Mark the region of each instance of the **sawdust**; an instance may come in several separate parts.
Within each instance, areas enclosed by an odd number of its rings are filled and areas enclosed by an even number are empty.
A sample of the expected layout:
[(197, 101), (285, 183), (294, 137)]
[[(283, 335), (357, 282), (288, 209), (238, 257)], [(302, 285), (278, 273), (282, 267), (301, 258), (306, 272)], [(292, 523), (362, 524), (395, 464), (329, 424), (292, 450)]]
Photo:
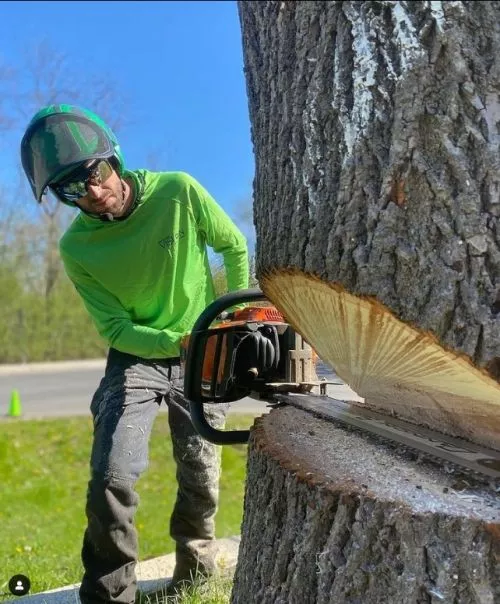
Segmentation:
[(457, 469), (417, 456), (413, 451), (372, 438), (316, 418), (301, 410), (285, 407), (274, 410), (258, 422), (264, 431), (266, 443), (273, 449), (273, 456), (290, 470), (296, 471), (303, 480), (321, 484), (326, 488), (359, 495), (372, 496), (378, 500), (408, 506), (413, 512), (422, 514), (433, 513), (467, 517), (493, 523), (500, 522), (500, 485), (492, 481), (488, 483), (482, 477), (466, 474)]

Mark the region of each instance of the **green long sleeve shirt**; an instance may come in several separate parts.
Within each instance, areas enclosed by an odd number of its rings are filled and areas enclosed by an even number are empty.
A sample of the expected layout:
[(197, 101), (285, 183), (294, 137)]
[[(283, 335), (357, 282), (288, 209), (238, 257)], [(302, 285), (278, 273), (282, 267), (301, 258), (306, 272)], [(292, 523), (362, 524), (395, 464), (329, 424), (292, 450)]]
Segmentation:
[(207, 246), (223, 256), (228, 287), (232, 291), (248, 287), (248, 251), (245, 237), (205, 189), (189, 174), (182, 172), (154, 172), (140, 170), (126, 174), (137, 184), (142, 180), (143, 188), (139, 203), (130, 216), (122, 221), (105, 222), (82, 213), (77, 216), (60, 241), (60, 252), (67, 274), (78, 291), (100, 334), (113, 348), (144, 358), (179, 357), (181, 337), (190, 331), (199, 315), (215, 297)]

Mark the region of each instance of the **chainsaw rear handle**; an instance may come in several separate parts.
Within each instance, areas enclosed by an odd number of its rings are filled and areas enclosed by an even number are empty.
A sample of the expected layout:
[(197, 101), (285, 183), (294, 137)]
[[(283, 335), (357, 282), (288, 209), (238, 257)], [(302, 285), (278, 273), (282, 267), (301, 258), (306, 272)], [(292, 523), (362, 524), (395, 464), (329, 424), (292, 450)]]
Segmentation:
[(247, 443), (250, 435), (250, 430), (241, 430), (227, 431), (216, 429), (209, 424), (205, 415), (203, 405), (204, 399), (201, 395), (201, 384), (205, 350), (206, 332), (212, 323), (223, 311), (232, 306), (239, 304), (268, 299), (259, 288), (252, 288), (228, 293), (218, 298), (207, 306), (194, 325), (191, 331), (185, 364), (184, 385), (184, 395), (190, 406), (191, 420), (194, 427), (201, 436), (208, 441), (218, 445)]

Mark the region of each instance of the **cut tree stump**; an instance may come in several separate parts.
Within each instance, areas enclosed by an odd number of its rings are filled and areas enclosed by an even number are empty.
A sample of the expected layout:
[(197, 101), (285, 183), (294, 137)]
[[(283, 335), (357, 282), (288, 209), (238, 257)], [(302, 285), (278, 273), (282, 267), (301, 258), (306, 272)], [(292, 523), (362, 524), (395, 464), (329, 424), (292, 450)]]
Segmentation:
[(497, 490), (500, 486), (463, 474), (459, 470), (417, 458), (414, 453), (337, 426), (293, 407), (283, 407), (257, 419), (251, 434), (242, 536), (231, 604), (496, 604), (500, 603), (500, 502)]

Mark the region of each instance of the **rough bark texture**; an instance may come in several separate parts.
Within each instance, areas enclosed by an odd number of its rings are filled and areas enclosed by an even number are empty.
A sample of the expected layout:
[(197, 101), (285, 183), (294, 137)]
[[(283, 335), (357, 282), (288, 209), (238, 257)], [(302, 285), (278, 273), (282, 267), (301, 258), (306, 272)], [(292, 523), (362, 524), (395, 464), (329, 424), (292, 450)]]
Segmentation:
[(436, 336), (444, 346), (468, 355), (476, 366), (487, 369), (496, 379), (500, 374), (500, 292), (500, 231), (496, 225), (500, 210), (500, 101), (500, 2), (313, 2), (268, 2), (259, 0), (238, 2), (243, 38), (244, 59), (256, 166), (254, 193), (258, 275), (289, 266), (315, 275), (326, 282), (342, 284), (350, 293), (373, 296), (402, 320)]
[[(345, 380), (360, 379), (358, 393), (389, 413), (399, 403), (406, 418), (500, 448), (500, 292), (500, 231), (497, 226), (500, 209), (500, 2), (268, 2), (259, 0), (238, 2), (256, 167), (254, 194), (258, 277), (263, 289), (325, 360), (337, 360), (336, 372)], [(500, 604), (500, 510), (497, 490), (403, 454), (294, 409), (283, 408), (258, 421), (250, 445), (242, 537), (232, 603), (335, 604)]]
[(500, 502), (494, 488), (440, 467), (419, 461), (408, 451), (395, 450), (390, 446), (342, 429), (293, 408), (281, 408), (257, 420), (251, 436), (242, 535), (231, 604), (439, 604), (498, 604), (500, 600)]

